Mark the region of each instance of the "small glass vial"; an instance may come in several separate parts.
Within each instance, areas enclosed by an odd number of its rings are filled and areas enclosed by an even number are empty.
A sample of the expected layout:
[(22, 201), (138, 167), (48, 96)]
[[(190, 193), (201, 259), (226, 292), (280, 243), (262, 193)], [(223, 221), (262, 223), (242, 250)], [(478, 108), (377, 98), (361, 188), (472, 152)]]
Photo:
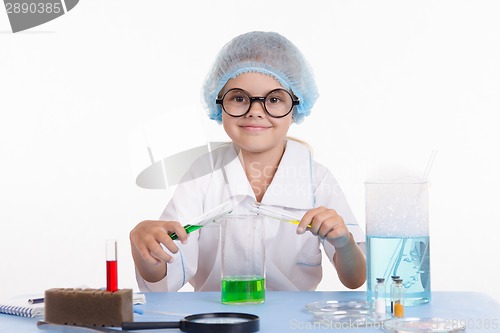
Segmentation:
[(383, 278), (377, 278), (377, 283), (375, 286), (375, 312), (378, 314), (386, 314), (386, 294), (385, 279)]
[(404, 316), (404, 291), (403, 280), (401, 279), (396, 279), (394, 280), (395, 284), (391, 292), (392, 296), (391, 295), (392, 299), (394, 313), (394, 317), (399, 318), (403, 318)]
[(390, 313), (393, 314), (394, 312), (393, 295), (392, 297), (393, 292), (393, 288), (394, 290), (396, 284), (395, 280), (400, 279), (400, 276), (392, 275), (394, 276), (391, 276), (392, 281), (390, 287), (391, 298), (390, 307)]

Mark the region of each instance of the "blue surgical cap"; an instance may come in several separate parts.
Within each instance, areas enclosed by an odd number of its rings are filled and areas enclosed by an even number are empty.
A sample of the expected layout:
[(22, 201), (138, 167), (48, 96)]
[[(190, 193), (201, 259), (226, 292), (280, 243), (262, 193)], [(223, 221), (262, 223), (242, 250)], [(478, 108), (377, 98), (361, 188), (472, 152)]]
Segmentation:
[(317, 87), (314, 79), (312, 70), (300, 50), (290, 41), (276, 32), (266, 32), (254, 31), (237, 36), (227, 43), (219, 52), (211, 70), (208, 74), (203, 87), (203, 97), (208, 109), (209, 118), (222, 123), (222, 108), (215, 102), (219, 93), (227, 82), (241, 74), (251, 72), (261, 73), (275, 77), (285, 89), (291, 90), (301, 103), (294, 108), (292, 114), (296, 123), (300, 123), (304, 117), (310, 114), (312, 108), (318, 97)]

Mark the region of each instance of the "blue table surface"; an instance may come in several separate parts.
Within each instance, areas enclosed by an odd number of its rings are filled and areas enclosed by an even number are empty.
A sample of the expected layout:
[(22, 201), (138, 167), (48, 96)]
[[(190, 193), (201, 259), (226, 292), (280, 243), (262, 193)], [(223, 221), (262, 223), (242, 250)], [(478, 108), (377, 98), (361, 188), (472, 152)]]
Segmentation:
[[(305, 306), (310, 303), (320, 301), (343, 300), (365, 300), (365, 291), (313, 292), (273, 292), (267, 291), (265, 303), (254, 305), (225, 305), (220, 303), (220, 292), (188, 292), (166, 293), (146, 293), (147, 304), (138, 306), (145, 314), (134, 314), (134, 321), (178, 321), (186, 315), (199, 313), (214, 312), (240, 312), (254, 314), (260, 316), (260, 332), (326, 331), (330, 330), (352, 332), (353, 327), (340, 328), (332, 323), (314, 324), (313, 316), (305, 310)], [(429, 318), (434, 317), (446, 319), (452, 328), (453, 320), (466, 322), (466, 332), (500, 332), (500, 304), (497, 300), (486, 294), (474, 292), (433, 292), (431, 302), (427, 304), (405, 308), (405, 317), (412, 317)], [(50, 332), (38, 330), (36, 326), (36, 321), (43, 318), (26, 318), (9, 315), (0, 314), (0, 332), (20, 332)], [(381, 332), (380, 327), (354, 328), (356, 332)], [(150, 330), (142, 332), (181, 332), (176, 329)]]

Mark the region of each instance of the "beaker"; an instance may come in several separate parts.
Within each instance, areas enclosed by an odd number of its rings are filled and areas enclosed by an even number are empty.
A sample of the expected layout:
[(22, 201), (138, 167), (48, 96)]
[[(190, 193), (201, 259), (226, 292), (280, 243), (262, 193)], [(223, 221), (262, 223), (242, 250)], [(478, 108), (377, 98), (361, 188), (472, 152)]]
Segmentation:
[(391, 281), (390, 277), (396, 275), (402, 279), (405, 290), (405, 305), (409, 306), (427, 303), (431, 300), (429, 227), (428, 214), (428, 183), (424, 181), (397, 181), (393, 182), (365, 182), (365, 193), (367, 249), (367, 295), (368, 301), (374, 301), (376, 278), (383, 278), (387, 281)]
[(228, 215), (217, 220), (221, 227), (221, 268), (222, 272), (221, 289), (221, 301), (225, 304), (255, 304), (264, 302), (265, 298), (265, 272), (264, 217), (255, 215)]

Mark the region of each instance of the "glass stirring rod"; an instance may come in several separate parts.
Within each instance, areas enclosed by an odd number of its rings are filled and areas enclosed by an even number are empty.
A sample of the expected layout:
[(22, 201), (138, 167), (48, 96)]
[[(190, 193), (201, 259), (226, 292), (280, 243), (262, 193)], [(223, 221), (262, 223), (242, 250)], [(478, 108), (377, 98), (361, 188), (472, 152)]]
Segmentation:
[[(222, 204), (213, 208), (205, 213), (204, 213), (193, 220), (188, 224), (184, 225), (184, 229), (185, 229), (187, 233), (190, 233), (201, 228), (206, 225), (227, 214), (231, 213), (233, 209), (232, 205), (230, 201), (227, 201)], [(173, 233), (169, 235), (171, 239), (174, 240), (178, 239), (177, 233)]]

